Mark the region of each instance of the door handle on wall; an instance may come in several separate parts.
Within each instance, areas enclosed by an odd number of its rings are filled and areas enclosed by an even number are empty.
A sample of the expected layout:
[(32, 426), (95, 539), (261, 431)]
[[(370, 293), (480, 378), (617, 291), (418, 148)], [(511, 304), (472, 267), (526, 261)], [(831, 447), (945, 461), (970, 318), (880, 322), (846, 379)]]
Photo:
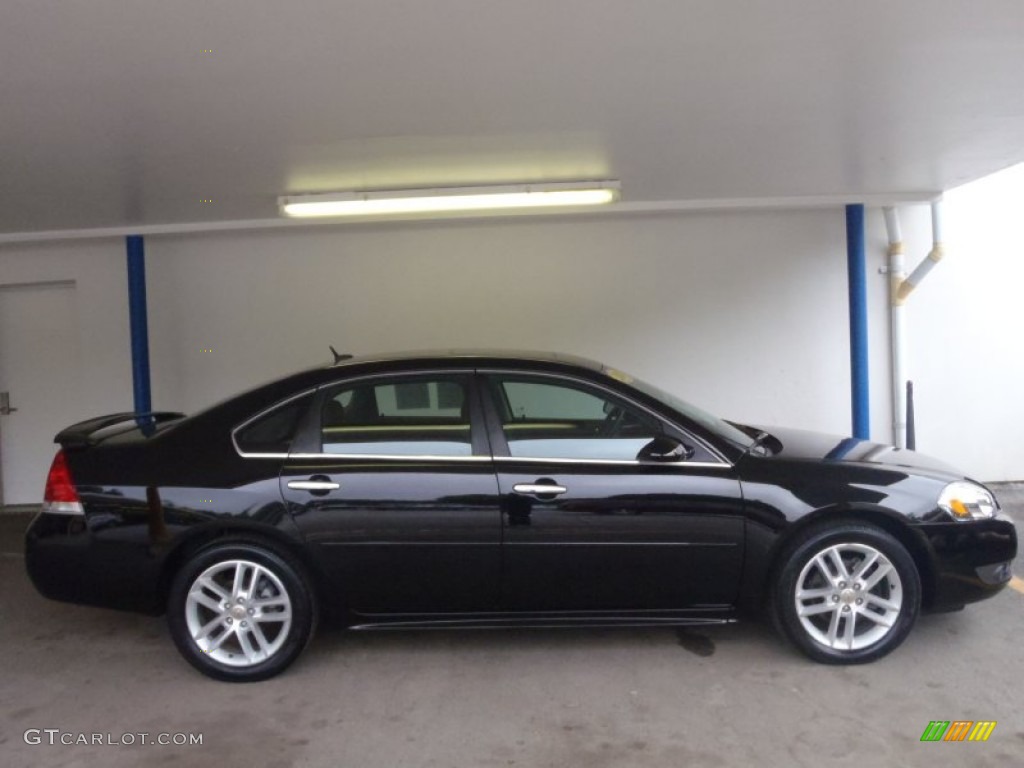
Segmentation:
[(0, 392), (0, 415), (7, 415), (18, 410), (18, 409), (10, 406), (9, 392)]

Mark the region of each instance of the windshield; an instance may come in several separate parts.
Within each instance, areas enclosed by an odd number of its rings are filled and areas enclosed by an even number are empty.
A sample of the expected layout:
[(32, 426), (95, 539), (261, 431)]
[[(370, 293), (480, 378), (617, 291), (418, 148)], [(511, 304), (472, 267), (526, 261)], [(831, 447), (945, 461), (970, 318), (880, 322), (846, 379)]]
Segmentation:
[(757, 442), (749, 435), (721, 419), (657, 387), (617, 370), (605, 367), (602, 371), (611, 378), (626, 384), (659, 401), (689, 419), (697, 423), (709, 431), (744, 448), (749, 448)]

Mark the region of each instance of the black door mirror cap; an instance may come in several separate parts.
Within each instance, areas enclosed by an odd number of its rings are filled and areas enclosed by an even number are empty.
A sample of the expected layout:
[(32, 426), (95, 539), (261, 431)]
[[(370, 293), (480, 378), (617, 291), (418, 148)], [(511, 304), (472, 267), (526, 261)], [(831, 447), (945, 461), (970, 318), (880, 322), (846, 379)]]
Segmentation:
[(679, 440), (665, 435), (660, 435), (654, 438), (639, 451), (637, 459), (641, 461), (670, 462), (687, 461), (695, 455), (695, 449)]

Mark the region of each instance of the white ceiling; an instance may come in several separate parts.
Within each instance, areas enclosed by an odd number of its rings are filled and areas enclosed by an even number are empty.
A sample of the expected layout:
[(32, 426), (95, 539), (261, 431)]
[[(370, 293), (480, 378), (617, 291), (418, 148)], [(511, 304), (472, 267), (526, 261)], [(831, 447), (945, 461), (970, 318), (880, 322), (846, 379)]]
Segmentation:
[(1024, 160), (1024, 4), (1018, 0), (298, 0), (150, 0), (4, 0), (0, 16), (0, 233), (277, 218), (276, 196), (307, 191), (614, 178), (622, 181), (623, 201), (641, 207), (708, 199), (928, 195)]

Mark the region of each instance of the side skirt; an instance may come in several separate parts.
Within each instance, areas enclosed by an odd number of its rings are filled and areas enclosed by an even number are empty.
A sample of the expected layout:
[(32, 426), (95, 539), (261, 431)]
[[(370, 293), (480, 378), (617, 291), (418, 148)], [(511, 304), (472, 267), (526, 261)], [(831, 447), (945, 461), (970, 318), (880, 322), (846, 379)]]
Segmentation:
[(401, 614), (353, 615), (348, 628), (353, 630), (448, 629), (554, 628), (636, 627), (719, 625), (737, 622), (733, 607), (708, 606), (699, 609), (668, 611), (628, 611), (624, 612), (602, 611), (447, 614)]

